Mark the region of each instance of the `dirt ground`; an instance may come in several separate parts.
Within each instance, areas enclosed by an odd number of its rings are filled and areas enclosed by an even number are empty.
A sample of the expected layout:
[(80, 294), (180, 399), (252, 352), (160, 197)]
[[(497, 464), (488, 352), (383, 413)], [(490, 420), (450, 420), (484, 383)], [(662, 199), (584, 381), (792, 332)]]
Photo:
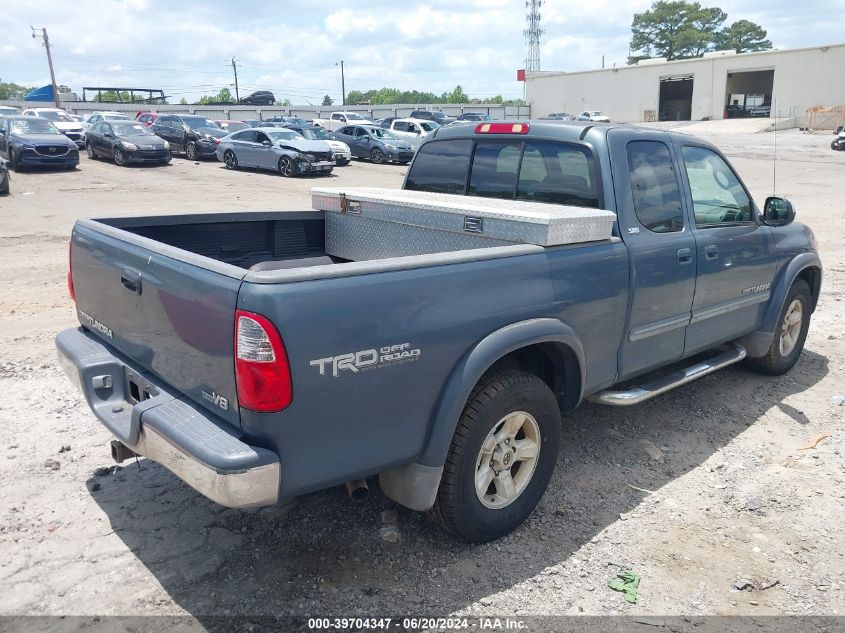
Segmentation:
[[(176, 160), (166, 168), (123, 168), (85, 158), (77, 171), (12, 174), (12, 195), (0, 198), (0, 586), (0, 615), (191, 614), (200, 620), (217, 615), (487, 614), (492, 615), (565, 614), (709, 615), (750, 614), (836, 615), (845, 613), (845, 407), (834, 397), (845, 395), (845, 237), (842, 196), (845, 155), (829, 150), (829, 134), (778, 133), (777, 191), (794, 201), (799, 219), (815, 229), (825, 267), (824, 286), (803, 355), (791, 374), (773, 379), (732, 367), (632, 409), (615, 409), (587, 404), (566, 418), (557, 472), (537, 511), (520, 530), (494, 543), (477, 546), (456, 543), (425, 517), (396, 506), (375, 490), (365, 502), (354, 505), (339, 488), (311, 495), (293, 505), (245, 512), (222, 508), (198, 495), (160, 466), (143, 460), (114, 467), (108, 451), (109, 436), (56, 365), (53, 337), (77, 322), (66, 288), (67, 239), (76, 217), (309, 208), (308, 188), (326, 180), (284, 178), (263, 172), (227, 172), (219, 163)], [(771, 134), (734, 134), (716, 136), (760, 203), (772, 189)], [(336, 170), (331, 184), (400, 186), (405, 167), (357, 163)], [(637, 604), (629, 604), (606, 584), (622, 569), (641, 576)], [(384, 520), (398, 525), (399, 543), (386, 542), (380, 535)], [(815, 449), (799, 450), (807, 439), (829, 434)]]

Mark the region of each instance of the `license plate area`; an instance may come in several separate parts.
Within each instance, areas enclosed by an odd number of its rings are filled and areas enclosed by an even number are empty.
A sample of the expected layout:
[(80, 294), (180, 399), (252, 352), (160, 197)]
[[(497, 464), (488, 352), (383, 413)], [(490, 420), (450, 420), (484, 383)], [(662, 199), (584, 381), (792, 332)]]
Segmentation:
[(125, 388), (124, 392), (126, 401), (131, 404), (134, 405), (159, 395), (159, 390), (141, 375), (131, 369), (124, 367), (124, 379)]

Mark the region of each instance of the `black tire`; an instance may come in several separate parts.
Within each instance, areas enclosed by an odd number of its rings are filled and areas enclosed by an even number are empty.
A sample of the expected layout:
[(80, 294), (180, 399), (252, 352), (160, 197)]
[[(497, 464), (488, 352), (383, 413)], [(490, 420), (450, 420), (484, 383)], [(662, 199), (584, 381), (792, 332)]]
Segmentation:
[(86, 144), (86, 148), (87, 154), (89, 159), (94, 160), (98, 158), (95, 152), (91, 143), (90, 142)]
[(227, 169), (236, 170), (238, 169), (238, 162), (237, 158), (235, 154), (232, 150), (227, 150), (224, 154), (224, 164)]
[(384, 154), (382, 150), (378, 148), (373, 148), (370, 153), (371, 161), (375, 164), (381, 164), (385, 162), (385, 158)]
[(4, 195), (8, 195), (10, 192), (10, 178), (7, 172), (6, 176), (5, 181), (0, 187), (0, 194)]
[(22, 172), (22, 166), (18, 162), (17, 156), (13, 147), (9, 147), (9, 168), (17, 173)]
[(283, 156), (279, 159), (278, 168), (281, 175), (285, 177), (292, 177), (296, 175), (296, 168), (293, 159), (287, 156)]
[[(561, 419), (557, 401), (549, 387), (536, 376), (523, 371), (509, 370), (485, 376), (472, 391), (459, 421), (448, 453), (436, 500), (429, 514), (447, 530), (458, 538), (472, 542), (486, 542), (503, 536), (521, 525), (533, 511), (546, 489), (555, 466), (560, 440)], [(505, 418), (513, 412), (529, 413), (539, 428), (540, 448), (534, 469), (521, 492), (504, 507), (494, 509), (483, 504), (476, 490), (475, 477), (482, 459), (482, 447), (490, 432)], [(518, 459), (505, 461), (515, 468)]]
[(115, 164), (122, 167), (126, 166), (126, 158), (124, 153), (122, 149), (118, 147), (113, 150), (113, 159)]
[(267, 101), (267, 105), (271, 106), (274, 105), (275, 101), (274, 99), (270, 99)]
[[(772, 342), (766, 355), (758, 358), (746, 358), (744, 364), (751, 370), (768, 375), (782, 375), (788, 372), (796, 363), (803, 349), (809, 326), (810, 320), (811, 293), (808, 284), (804, 281), (799, 279), (794, 282), (787, 295), (778, 320)], [(801, 305), (801, 323), (797, 340), (789, 353), (784, 355), (781, 350), (781, 339), (783, 338), (784, 320), (794, 301), (799, 301)]]
[(187, 159), (194, 161), (198, 160), (197, 147), (195, 141), (189, 141), (185, 147), (185, 151)]

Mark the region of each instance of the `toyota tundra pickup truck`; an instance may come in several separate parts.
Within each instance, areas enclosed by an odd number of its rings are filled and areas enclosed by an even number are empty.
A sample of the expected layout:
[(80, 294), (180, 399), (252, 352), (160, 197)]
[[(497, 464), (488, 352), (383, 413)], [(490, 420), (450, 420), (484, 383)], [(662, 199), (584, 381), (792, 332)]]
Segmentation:
[[(734, 363), (774, 376), (790, 371), (801, 353), (823, 279), (813, 231), (794, 221), (795, 213), (787, 199), (770, 196), (759, 209), (731, 164), (716, 147), (691, 135), (587, 122), (508, 121), (440, 128), (419, 148), (402, 188), (379, 204), (378, 191), (319, 194), (321, 211), (253, 212), (78, 220), (72, 232), (68, 282), (81, 325), (57, 335), (59, 361), (97, 417), (113, 433), (112, 454), (119, 461), (138, 454), (159, 463), (216, 503), (236, 508), (276, 504), (278, 500), (376, 476), (384, 495), (413, 510), (426, 511), (458, 538), (477, 542), (495, 539), (516, 528), (531, 514), (551, 479), (566, 413), (586, 400), (606, 406), (631, 406)], [(564, 217), (569, 234), (551, 242), (509, 234), (514, 227), (533, 231), (551, 217)], [(455, 225), (425, 229), (420, 220), (439, 205), (459, 213), (439, 213), (437, 222), (459, 218)], [(585, 234), (574, 221), (607, 222), (607, 234)]]

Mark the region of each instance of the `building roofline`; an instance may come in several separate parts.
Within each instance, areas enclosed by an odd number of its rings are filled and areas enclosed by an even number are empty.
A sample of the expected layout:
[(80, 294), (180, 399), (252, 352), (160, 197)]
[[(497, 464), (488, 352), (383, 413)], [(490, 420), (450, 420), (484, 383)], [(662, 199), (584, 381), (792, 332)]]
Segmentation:
[(746, 59), (752, 57), (777, 54), (845, 47), (845, 42), (836, 44), (820, 45), (799, 48), (777, 49), (762, 51), (732, 54), (722, 56), (700, 57), (639, 65), (635, 64), (596, 69), (573, 71), (526, 71), (526, 80), (558, 76), (567, 76), (647, 68), (660, 68), (685, 63), (695, 63), (710, 62), (727, 59)]

